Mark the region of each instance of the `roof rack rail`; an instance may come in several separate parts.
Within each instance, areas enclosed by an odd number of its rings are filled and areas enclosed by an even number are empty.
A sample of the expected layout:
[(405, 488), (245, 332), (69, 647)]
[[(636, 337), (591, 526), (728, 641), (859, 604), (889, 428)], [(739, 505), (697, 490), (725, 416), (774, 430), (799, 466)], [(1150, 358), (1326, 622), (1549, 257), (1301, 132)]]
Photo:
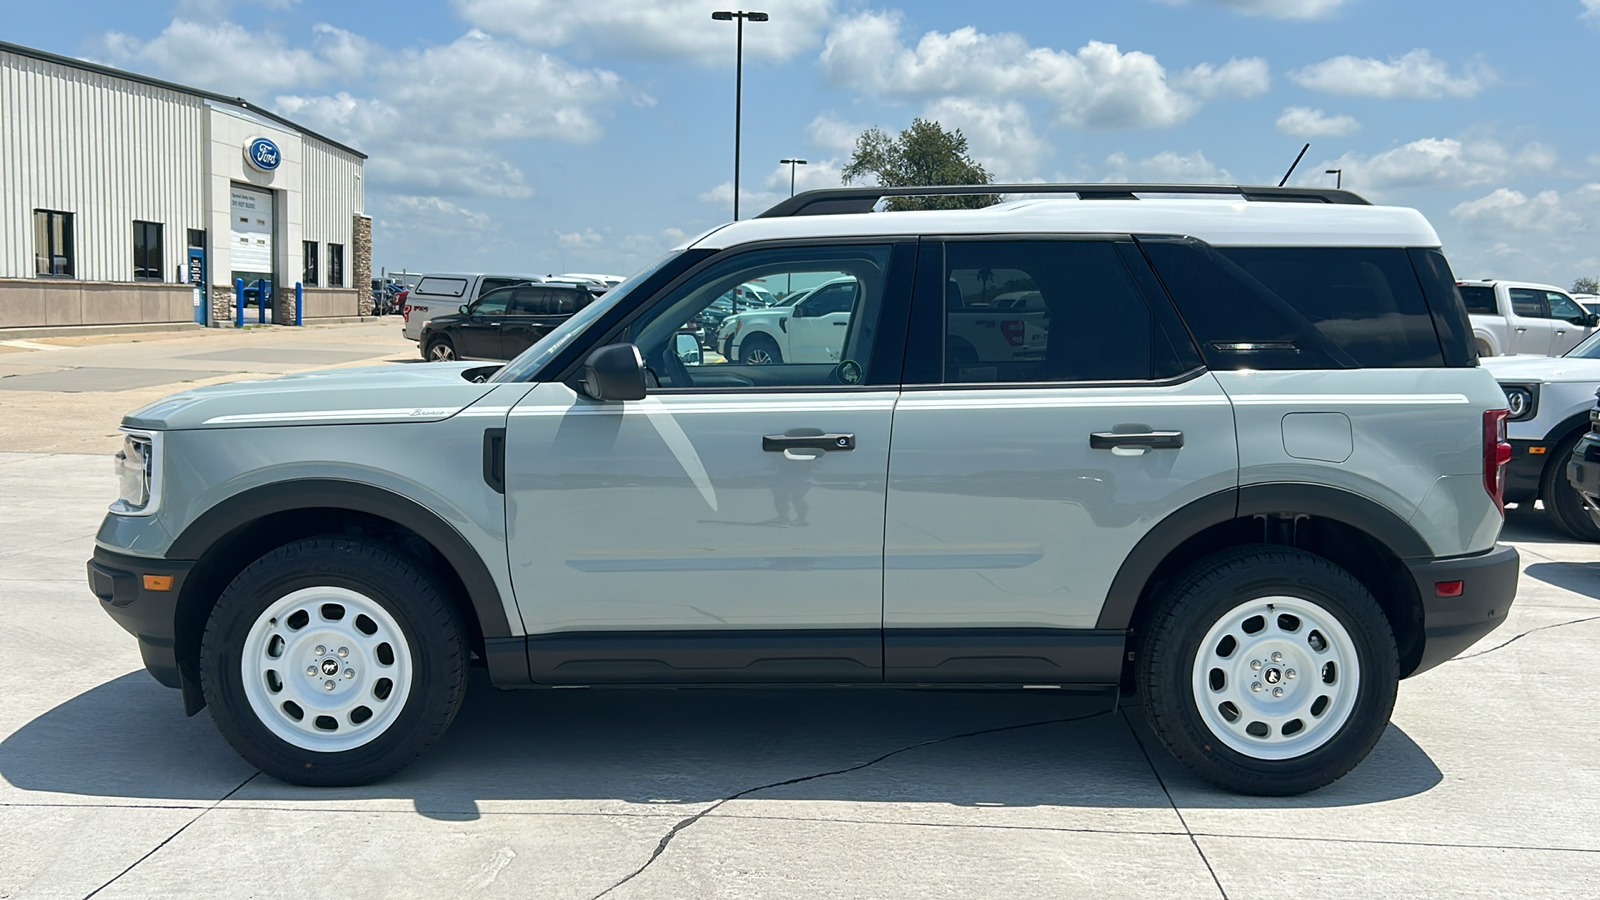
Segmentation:
[(756, 218), (773, 218), (806, 215), (833, 215), (871, 212), (881, 200), (891, 197), (1002, 194), (1074, 194), (1080, 199), (1138, 199), (1136, 195), (1142, 193), (1213, 195), (1236, 195), (1255, 202), (1289, 202), (1355, 205), (1370, 205), (1369, 201), (1354, 192), (1340, 189), (1296, 188), (1266, 186), (1096, 183), (1092, 184), (1004, 184), (895, 187), (857, 187), (811, 190), (781, 201)]

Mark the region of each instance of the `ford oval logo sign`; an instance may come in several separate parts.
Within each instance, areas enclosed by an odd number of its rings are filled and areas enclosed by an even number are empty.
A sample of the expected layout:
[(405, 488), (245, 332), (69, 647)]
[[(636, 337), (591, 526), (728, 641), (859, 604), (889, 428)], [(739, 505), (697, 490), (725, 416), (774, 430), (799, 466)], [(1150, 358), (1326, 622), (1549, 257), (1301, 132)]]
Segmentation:
[(256, 139), (249, 143), (246, 149), (246, 159), (254, 168), (266, 172), (271, 172), (279, 166), (281, 159), (281, 153), (277, 145), (269, 139), (262, 137)]

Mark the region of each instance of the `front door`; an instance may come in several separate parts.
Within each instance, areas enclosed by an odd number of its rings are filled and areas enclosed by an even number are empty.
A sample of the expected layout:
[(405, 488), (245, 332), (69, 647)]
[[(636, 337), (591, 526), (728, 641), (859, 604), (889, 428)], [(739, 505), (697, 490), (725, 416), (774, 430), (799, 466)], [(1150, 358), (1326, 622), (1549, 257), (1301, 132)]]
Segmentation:
[(811, 363), (836, 363), (840, 361), (840, 351), (859, 287), (853, 282), (847, 280), (825, 285), (797, 304), (788, 323), (790, 356), (794, 362)]
[[(1060, 683), (1113, 680), (1120, 669), (1124, 635), (1094, 631), (1113, 579), (1135, 545), (1161, 519), (1193, 500), (1236, 487), (1238, 465), (1231, 405), (1213, 376), (1204, 370), (1164, 297), (1148, 297), (1128, 264), (1145, 265), (1132, 244), (1106, 240), (951, 240), (939, 252), (924, 244), (911, 334), (930, 336), (907, 358), (907, 382), (895, 414), (887, 512), (885, 572), (885, 664), (887, 681)], [(1021, 353), (1008, 340), (968, 341), (969, 319), (1020, 295), (1029, 298), (1027, 327), (1037, 332), (1037, 352)]]
[(1553, 291), (1544, 291), (1552, 326), (1552, 342), (1550, 352), (1551, 356), (1562, 356), (1580, 343), (1594, 330), (1585, 324), (1588, 320), (1588, 313), (1571, 298), (1565, 294)]
[[(636, 344), (655, 382), (644, 401), (599, 403), (558, 382), (537, 386), (511, 411), (507, 428), (507, 534), (514, 591), (528, 630), (534, 680), (541, 683), (742, 682), (784, 681), (857, 682), (880, 681), (884, 502), (891, 424), (899, 374), (899, 349), (877, 337), (886, 328), (903, 329), (909, 262), (891, 272), (891, 259), (914, 256), (914, 244), (776, 248), (737, 253), (711, 263), (679, 287), (646, 302), (642, 313), (611, 339)], [(711, 301), (754, 277), (820, 273), (854, 276), (864, 287), (839, 346), (846, 362), (751, 365), (706, 362), (681, 332)]]
[(503, 359), (501, 352), (501, 332), (502, 322), (515, 288), (502, 288), (481, 295), (468, 309), (468, 313), (460, 321), (457, 327), (459, 342), (457, 352), (460, 357), (467, 359)]

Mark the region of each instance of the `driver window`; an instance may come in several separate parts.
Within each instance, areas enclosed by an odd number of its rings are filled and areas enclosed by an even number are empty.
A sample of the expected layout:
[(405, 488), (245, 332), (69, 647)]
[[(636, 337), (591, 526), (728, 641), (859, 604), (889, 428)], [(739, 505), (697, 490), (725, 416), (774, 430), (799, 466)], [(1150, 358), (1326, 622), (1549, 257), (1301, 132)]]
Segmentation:
[(710, 267), (660, 301), (629, 327), (627, 339), (639, 347), (654, 387), (724, 389), (800, 386), (825, 387), (866, 383), (872, 344), (885, 291), (891, 248), (888, 244), (760, 250), (734, 255)]
[(1584, 318), (1586, 314), (1575, 301), (1564, 294), (1553, 292), (1546, 292), (1546, 297), (1549, 309), (1550, 317), (1555, 319), (1570, 320)]

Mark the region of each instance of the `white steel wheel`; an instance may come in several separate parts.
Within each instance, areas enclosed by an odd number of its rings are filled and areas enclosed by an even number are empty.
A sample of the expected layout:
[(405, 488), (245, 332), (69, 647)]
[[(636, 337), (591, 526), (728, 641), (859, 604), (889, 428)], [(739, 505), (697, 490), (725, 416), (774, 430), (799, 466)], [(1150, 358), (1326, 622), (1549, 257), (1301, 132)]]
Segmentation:
[(1199, 643), (1192, 668), (1193, 694), (1202, 722), (1217, 740), (1245, 756), (1265, 760), (1291, 760), (1321, 747), (1338, 734), (1356, 706), (1362, 673), (1354, 640), (1335, 615), (1312, 601), (1288, 596), (1269, 596), (1241, 603), (1218, 619)]
[(256, 618), (245, 639), (240, 657), (241, 684), (252, 712), (273, 735), (300, 749), (332, 754), (361, 747), (380, 737), (399, 718), (413, 687), (415, 664), (412, 650), (398, 622), (376, 600), (354, 590), (330, 585), (295, 590), (270, 605)]

